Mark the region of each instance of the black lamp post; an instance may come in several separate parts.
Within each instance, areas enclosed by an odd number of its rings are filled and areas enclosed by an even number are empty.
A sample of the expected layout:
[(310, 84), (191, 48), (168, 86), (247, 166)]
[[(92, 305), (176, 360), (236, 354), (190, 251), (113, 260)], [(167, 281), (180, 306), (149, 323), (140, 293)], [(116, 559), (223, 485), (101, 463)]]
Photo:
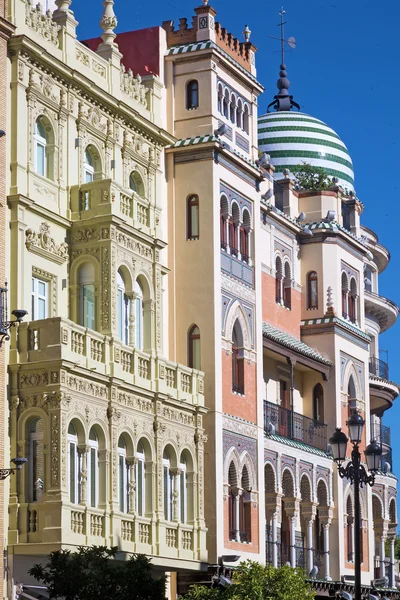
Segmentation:
[(4, 340), (9, 340), (9, 330), (16, 325), (21, 323), (24, 317), (28, 314), (26, 310), (20, 309), (14, 309), (11, 313), (16, 319), (12, 321), (8, 321), (7, 295), (8, 291), (6, 282), (4, 287), (0, 287), (0, 349)]
[(371, 473), (370, 475), (361, 463), (361, 455), (359, 449), (359, 445), (362, 439), (362, 433), (365, 422), (361, 415), (357, 413), (353, 413), (350, 417), (347, 423), (349, 431), (350, 442), (354, 445), (351, 454), (351, 459), (344, 468), (341, 464), (346, 460), (347, 444), (349, 440), (344, 432), (340, 428), (336, 428), (335, 432), (329, 441), (332, 449), (333, 459), (338, 465), (339, 477), (349, 479), (354, 486), (354, 513), (355, 527), (354, 525), (355, 543), (355, 593), (354, 600), (361, 600), (361, 539), (360, 516), (360, 488), (365, 484), (373, 485), (375, 477), (374, 473), (381, 468), (381, 449), (378, 443), (374, 439), (364, 451), (368, 469)]
[(20, 471), (25, 463), (27, 462), (27, 458), (22, 457), (20, 458), (15, 458), (11, 459), (11, 462), (15, 464), (15, 468), (0, 468), (0, 481), (4, 480), (12, 474), (13, 474), (17, 471)]

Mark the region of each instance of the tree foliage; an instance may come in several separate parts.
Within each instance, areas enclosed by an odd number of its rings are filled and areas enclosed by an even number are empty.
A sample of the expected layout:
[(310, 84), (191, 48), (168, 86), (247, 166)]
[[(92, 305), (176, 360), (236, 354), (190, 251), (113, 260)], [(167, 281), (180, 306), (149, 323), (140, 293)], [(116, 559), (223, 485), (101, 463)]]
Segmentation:
[(66, 600), (127, 600), (165, 600), (165, 577), (156, 579), (152, 576), (150, 562), (146, 556), (137, 554), (132, 556), (127, 561), (115, 560), (118, 551), (117, 547), (109, 548), (102, 546), (88, 548), (80, 547), (76, 553), (66, 550), (52, 552), (49, 556), (49, 561), (46, 565), (36, 564), (29, 570), (29, 574), (42, 584), (47, 586), (50, 599), (62, 598)]
[(308, 600), (315, 599), (315, 593), (306, 580), (304, 571), (286, 566), (277, 569), (269, 565), (265, 566), (253, 561), (245, 561), (233, 572), (233, 585), (223, 588), (209, 588), (193, 585), (183, 600)]
[(297, 165), (296, 170), (293, 174), (295, 182), (295, 189), (298, 191), (322, 191), (327, 190), (333, 186), (332, 180), (322, 167), (314, 166), (308, 163), (304, 162), (302, 164)]

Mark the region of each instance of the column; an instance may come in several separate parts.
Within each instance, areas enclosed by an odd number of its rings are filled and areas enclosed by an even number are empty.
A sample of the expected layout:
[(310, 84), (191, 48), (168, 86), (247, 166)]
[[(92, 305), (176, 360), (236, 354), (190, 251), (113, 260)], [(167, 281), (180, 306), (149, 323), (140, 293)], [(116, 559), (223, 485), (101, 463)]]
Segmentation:
[(129, 300), (129, 323), (128, 327), (129, 333), (129, 341), (130, 345), (135, 346), (135, 300), (137, 296), (134, 292), (130, 292), (126, 294), (126, 295)]
[(235, 492), (235, 508), (234, 506), (235, 512), (235, 538), (237, 542), (241, 542), (240, 521), (240, 499), (242, 495), (243, 491), (241, 488), (236, 488)]
[(380, 574), (381, 578), (385, 577), (385, 535), (381, 535), (380, 538)]
[(136, 514), (136, 472), (135, 468), (137, 461), (136, 457), (131, 459), (127, 459), (126, 464), (127, 462), (128, 488), (128, 501), (129, 505), (128, 510), (130, 514)]
[(395, 535), (391, 535), (389, 536), (390, 548), (390, 559), (389, 580), (389, 586), (393, 588), (395, 587)]
[(329, 534), (330, 524), (329, 522), (322, 525), (323, 529), (324, 544), (325, 562), (325, 579), (327, 580), (331, 580), (330, 573), (330, 567), (329, 544)]
[(307, 523), (307, 557), (308, 573), (310, 573), (313, 568), (313, 520), (310, 519)]
[(78, 491), (78, 499), (80, 504), (86, 505), (87, 501), (87, 454), (89, 450), (89, 446), (82, 445), (78, 447), (78, 471), (79, 469), (78, 478), (78, 485), (80, 488)]
[(180, 513), (179, 515), (180, 509), (180, 481), (181, 469), (178, 468), (170, 470), (173, 472), (174, 478), (173, 504), (173, 513), (172, 520), (177, 522), (180, 521)]
[(278, 551), (277, 528), (278, 516), (277, 512), (274, 512), (272, 516), (272, 566), (276, 568), (278, 567)]
[(296, 532), (296, 523), (297, 519), (295, 515), (290, 517), (290, 564), (292, 568), (296, 567)]

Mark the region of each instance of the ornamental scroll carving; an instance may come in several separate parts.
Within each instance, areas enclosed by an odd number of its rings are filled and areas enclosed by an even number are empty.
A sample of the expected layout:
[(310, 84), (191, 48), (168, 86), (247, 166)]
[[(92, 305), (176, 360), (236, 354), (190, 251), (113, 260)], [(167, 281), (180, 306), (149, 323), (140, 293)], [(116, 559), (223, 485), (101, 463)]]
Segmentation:
[(45, 39), (49, 41), (57, 47), (59, 46), (58, 37), (58, 33), (61, 27), (54, 22), (52, 18), (52, 12), (48, 10), (43, 14), (41, 5), (39, 2), (34, 8), (32, 4), (32, 0), (27, 0), (26, 5), (25, 24), (38, 33)]
[(126, 72), (124, 65), (121, 65), (121, 74), (120, 87), (123, 92), (147, 108), (147, 89), (142, 83), (142, 79), (138, 73), (135, 77), (130, 69)]
[(68, 257), (68, 245), (64, 242), (58, 245), (50, 234), (50, 225), (46, 222), (42, 222), (37, 233), (31, 229), (27, 229), (25, 233), (26, 237), (26, 247), (29, 251), (60, 264), (64, 263)]

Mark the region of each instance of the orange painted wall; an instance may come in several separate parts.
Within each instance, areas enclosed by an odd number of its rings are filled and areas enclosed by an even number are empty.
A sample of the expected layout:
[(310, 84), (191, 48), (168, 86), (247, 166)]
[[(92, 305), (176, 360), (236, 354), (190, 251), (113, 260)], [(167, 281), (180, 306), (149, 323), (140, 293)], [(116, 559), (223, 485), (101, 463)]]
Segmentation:
[(275, 278), (265, 273), (262, 273), (262, 319), (281, 329), (300, 339), (301, 304), (301, 293), (292, 289), (291, 292), (291, 311), (277, 304), (275, 300)]
[(245, 361), (244, 368), (244, 396), (239, 395), (232, 392), (232, 355), (222, 351), (222, 396), (223, 412), (256, 423), (257, 413), (256, 382), (256, 364)]

